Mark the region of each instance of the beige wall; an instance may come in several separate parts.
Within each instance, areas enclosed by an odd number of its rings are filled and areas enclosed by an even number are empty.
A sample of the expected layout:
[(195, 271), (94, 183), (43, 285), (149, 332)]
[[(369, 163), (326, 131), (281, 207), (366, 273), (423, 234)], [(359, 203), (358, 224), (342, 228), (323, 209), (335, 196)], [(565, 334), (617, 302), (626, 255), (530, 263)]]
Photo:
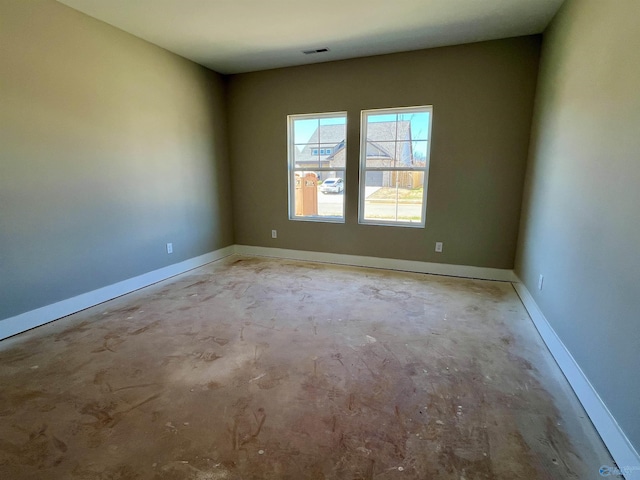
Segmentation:
[[(534, 36), (275, 70), (231, 76), (229, 80), (229, 117), (236, 243), (242, 244), (502, 268), (513, 268), (539, 51), (539, 37)], [(433, 104), (431, 167), (429, 178), (426, 229), (357, 225), (359, 130), (360, 111), (364, 109)], [(286, 115), (348, 110), (346, 202), (346, 224), (335, 224), (288, 221)], [(444, 254), (434, 254), (435, 241), (444, 241)], [(271, 229), (278, 229), (278, 240), (270, 239)]]
[[(51, 0), (1, 0), (0, 11), (0, 320), (220, 248), (233, 243), (227, 156), (224, 83), (221, 76)], [(174, 242), (174, 255), (166, 255), (165, 242)]]
[[(640, 361), (640, 30), (640, 2), (633, 0), (606, 2), (599, 0), (568, 0), (545, 33), (524, 200), (516, 270), (547, 318), (634, 445), (640, 452), (640, 376), (637, 371)], [(540, 273), (544, 275), (544, 290), (538, 291), (537, 284)]]

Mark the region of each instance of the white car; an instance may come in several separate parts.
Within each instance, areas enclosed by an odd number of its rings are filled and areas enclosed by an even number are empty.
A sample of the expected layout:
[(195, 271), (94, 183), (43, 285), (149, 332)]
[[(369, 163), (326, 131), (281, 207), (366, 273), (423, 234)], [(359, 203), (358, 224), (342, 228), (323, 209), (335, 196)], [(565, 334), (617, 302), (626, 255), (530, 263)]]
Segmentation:
[(340, 193), (344, 191), (344, 186), (343, 179), (339, 178), (329, 178), (324, 180), (320, 187), (320, 191), (323, 193)]

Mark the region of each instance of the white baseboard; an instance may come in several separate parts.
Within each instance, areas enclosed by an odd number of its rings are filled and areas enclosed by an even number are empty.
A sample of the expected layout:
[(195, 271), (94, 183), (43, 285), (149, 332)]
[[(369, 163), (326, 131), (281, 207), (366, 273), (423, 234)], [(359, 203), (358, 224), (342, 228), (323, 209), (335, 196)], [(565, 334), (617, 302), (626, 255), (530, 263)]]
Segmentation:
[(14, 316), (0, 321), (0, 340), (31, 329), (142, 288), (230, 255), (235, 253), (240, 254), (283, 258), (317, 262), (414, 272), (503, 281), (511, 281), (515, 279), (511, 270), (455, 265), (349, 255), (236, 245), (232, 245), (221, 249), (129, 279), (49, 305)]
[(8, 318), (0, 321), (0, 340), (48, 323), (52, 321), (96, 305), (193, 269), (235, 253), (232, 245), (215, 251), (171, 265), (92, 291), (55, 303)]
[[(576, 361), (551, 326), (526, 287), (519, 280), (513, 283), (515, 289), (545, 343), (570, 384), (618, 466), (623, 472), (626, 466), (629, 470), (624, 476), (625, 480), (640, 479), (640, 456), (628, 439)], [(614, 478), (620, 478), (619, 476), (610, 475)]]
[(377, 268), (391, 270), (471, 278), (511, 282), (517, 280), (512, 270), (504, 269), (435, 263), (385, 258), (341, 254), (307, 251), (240, 245), (235, 245), (235, 254), (272, 257), (352, 266)]
[(137, 290), (233, 254), (262, 256), (354, 266), (480, 279), (512, 282), (523, 303), (544, 341), (578, 397), (620, 469), (627, 467), (635, 468), (625, 475), (626, 480), (640, 480), (640, 457), (571, 354), (552, 328), (527, 289), (519, 280), (512, 270), (425, 262), (341, 254), (240, 245), (232, 245), (227, 247), (77, 296), (0, 321), (0, 340)]

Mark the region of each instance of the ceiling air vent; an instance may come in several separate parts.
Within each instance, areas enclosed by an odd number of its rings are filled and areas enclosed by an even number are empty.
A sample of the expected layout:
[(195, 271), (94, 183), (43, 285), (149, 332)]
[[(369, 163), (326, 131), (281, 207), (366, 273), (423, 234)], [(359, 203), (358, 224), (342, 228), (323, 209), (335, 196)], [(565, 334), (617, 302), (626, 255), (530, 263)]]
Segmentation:
[(306, 55), (310, 55), (320, 53), (324, 53), (329, 51), (329, 49), (327, 48), (319, 48), (321, 49), (306, 50), (302, 52), (302, 53)]

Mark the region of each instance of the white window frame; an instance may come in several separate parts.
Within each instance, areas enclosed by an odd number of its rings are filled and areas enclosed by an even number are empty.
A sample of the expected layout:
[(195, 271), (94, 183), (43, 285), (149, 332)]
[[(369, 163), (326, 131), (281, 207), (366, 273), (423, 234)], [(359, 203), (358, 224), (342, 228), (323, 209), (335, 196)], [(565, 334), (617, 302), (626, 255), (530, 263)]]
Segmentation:
[[(346, 197), (346, 157), (345, 158), (345, 167), (321, 167), (310, 169), (295, 166), (295, 150), (296, 152), (295, 140), (294, 121), (301, 119), (320, 119), (327, 118), (344, 117), (345, 121), (345, 130), (344, 147), (346, 156), (346, 150), (347, 140), (346, 136), (348, 119), (346, 110), (339, 112), (318, 113), (310, 114), (292, 114), (287, 116), (288, 173), (288, 205), (289, 219), (297, 221), (305, 221), (329, 223), (345, 223)], [(295, 176), (296, 172), (309, 172), (309, 171), (321, 173), (326, 172), (342, 172), (343, 184), (343, 195), (342, 216), (323, 216), (319, 215), (309, 216), (295, 216)], [(322, 179), (326, 179), (323, 174)]]
[[(424, 105), (426, 106), (403, 107), (365, 110), (361, 111), (360, 132), (360, 171), (358, 220), (359, 224), (416, 228), (424, 228), (426, 223), (426, 214), (428, 182), (428, 174), (430, 165), (431, 137), (431, 133), (433, 121), (433, 105)], [(413, 110), (417, 113), (429, 112), (429, 122), (427, 136), (426, 140), (427, 144), (425, 167), (366, 167), (367, 155), (367, 119), (369, 115), (402, 114), (411, 113)], [(421, 222), (413, 222), (396, 220), (370, 219), (364, 219), (365, 201), (366, 175), (368, 171), (413, 171), (424, 172), (424, 176), (422, 206)]]

